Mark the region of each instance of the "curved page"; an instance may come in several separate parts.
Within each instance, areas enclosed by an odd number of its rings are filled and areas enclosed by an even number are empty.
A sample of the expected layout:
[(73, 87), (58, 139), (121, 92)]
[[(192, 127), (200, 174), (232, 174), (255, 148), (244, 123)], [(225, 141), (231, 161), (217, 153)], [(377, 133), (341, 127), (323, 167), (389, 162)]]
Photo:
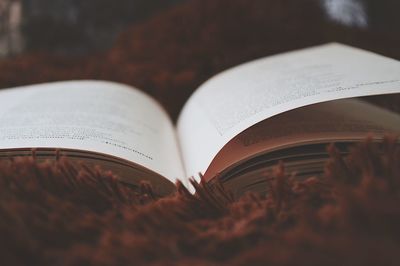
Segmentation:
[(116, 83), (100, 81), (68, 81), (42, 84), (9, 89), (0, 91), (0, 149), (45, 148), (57, 148), (95, 152), (121, 158), (138, 164), (167, 178), (172, 182), (183, 176), (183, 169), (180, 158), (174, 128), (167, 114), (157, 102), (142, 92), (131, 87)]
[[(242, 132), (226, 144), (215, 157), (210, 165), (204, 175), (206, 180), (210, 179), (224, 171), (228, 168), (239, 165), (245, 161), (270, 152), (277, 150), (289, 148), (296, 146), (304, 149), (304, 145), (321, 144), (326, 155), (325, 149), (327, 144), (331, 142), (337, 142), (341, 143), (359, 141), (363, 140), (370, 132), (374, 139), (382, 139), (385, 134), (391, 134), (395, 135), (400, 133), (400, 116), (397, 114), (357, 99), (343, 99), (315, 104), (289, 111), (284, 113), (262, 121)], [(301, 156), (301, 150), (298, 150), (297, 156)], [(322, 159), (324, 154), (317, 159)]]
[(193, 94), (184, 107), (178, 121), (178, 132), (187, 175), (196, 177), (199, 172), (204, 173), (213, 159), (226, 143), (242, 131), (263, 120), (286, 111), (311, 104), (345, 98), (390, 93), (400, 92), (400, 62), (378, 55), (358, 49), (339, 44), (325, 45), (261, 59), (235, 67), (216, 76), (205, 83)]

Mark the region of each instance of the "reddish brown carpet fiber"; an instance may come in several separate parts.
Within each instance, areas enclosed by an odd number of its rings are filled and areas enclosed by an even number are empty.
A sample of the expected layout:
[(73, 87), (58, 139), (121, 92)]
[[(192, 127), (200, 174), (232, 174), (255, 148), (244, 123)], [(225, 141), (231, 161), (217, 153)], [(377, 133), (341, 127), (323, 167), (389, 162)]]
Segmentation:
[[(143, 183), (139, 191), (134, 191), (118, 182), (112, 174), (102, 170), (72, 166), (65, 157), (52, 162), (38, 163), (32, 158), (3, 160), (0, 164), (0, 259), (2, 265), (34, 264), (71, 265), (81, 264), (112, 265), (131, 264), (176, 265), (398, 265), (400, 245), (400, 150), (395, 138), (387, 138), (380, 147), (367, 141), (354, 148), (348, 157), (342, 158), (332, 145), (329, 149), (331, 157), (323, 179), (310, 178), (301, 182), (284, 171), (284, 166), (278, 165), (275, 172), (267, 175), (269, 192), (267, 196), (249, 194), (237, 200), (222, 188), (213, 192), (204, 184), (198, 186), (196, 197), (190, 194), (178, 183), (177, 193), (166, 198), (158, 199), (153, 195), (150, 184)], [(327, 22), (316, 1), (221, 1), (192, 1), (178, 6), (124, 32), (109, 52), (80, 58), (67, 58), (45, 54), (26, 55), (0, 62), (0, 86), (5, 87), (55, 80), (86, 78), (113, 80), (140, 87), (161, 101), (174, 118), (189, 95), (199, 84), (220, 70), (251, 59), (284, 51), (335, 40), (362, 47), (400, 59), (400, 35), (371, 30), (351, 29)], [(389, 97), (376, 97), (369, 100), (399, 112), (399, 96)]]

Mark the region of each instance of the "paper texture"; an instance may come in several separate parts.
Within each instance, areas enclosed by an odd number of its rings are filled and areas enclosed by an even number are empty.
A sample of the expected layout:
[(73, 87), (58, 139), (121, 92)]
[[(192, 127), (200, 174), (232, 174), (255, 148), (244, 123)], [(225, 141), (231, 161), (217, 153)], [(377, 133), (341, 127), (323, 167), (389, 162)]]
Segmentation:
[(330, 44), (261, 59), (235, 67), (220, 74), (209, 80), (194, 93), (184, 107), (178, 121), (178, 132), (187, 175), (197, 176), (198, 172), (204, 173), (215, 156), (228, 141), (247, 128), (265, 119), (292, 109), (320, 102), (352, 97), (400, 92), (400, 65), (398, 61), (380, 56), (372, 53), (338, 44)]
[(174, 182), (183, 175), (183, 167), (180, 159), (173, 126), (167, 114), (157, 102), (143, 93), (130, 87), (112, 82), (92, 81), (67, 81), (28, 86), (0, 91), (0, 149), (6, 149), (40, 147), (73, 149), (97, 152), (121, 158), (141, 165), (165, 177)]

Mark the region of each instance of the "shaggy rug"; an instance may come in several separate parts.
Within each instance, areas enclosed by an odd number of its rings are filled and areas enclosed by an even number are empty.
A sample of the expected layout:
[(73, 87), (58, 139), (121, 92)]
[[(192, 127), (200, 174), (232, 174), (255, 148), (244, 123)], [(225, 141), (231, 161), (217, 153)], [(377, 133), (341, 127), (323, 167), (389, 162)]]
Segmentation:
[[(373, 143), (368, 139), (354, 147), (348, 157), (342, 158), (333, 145), (328, 148), (331, 158), (327, 164), (324, 177), (319, 180), (313, 177), (301, 182), (285, 171), (284, 165), (277, 165), (274, 173), (264, 177), (269, 180), (267, 195), (247, 194), (237, 200), (220, 185), (218, 190), (212, 190), (205, 184), (196, 185), (197, 193), (193, 196), (178, 182), (176, 194), (158, 199), (152, 192), (151, 184), (142, 183), (138, 191), (119, 183), (114, 175), (105, 170), (72, 165), (67, 158), (57, 157), (53, 161), (38, 162), (34, 155), (28, 158), (12, 158), (0, 161), (0, 258), (3, 265), (89, 265), (119, 265), (123, 264), (180, 265), (398, 265), (400, 245), (400, 149), (396, 137), (388, 137), (380, 144)], [(327, 19), (321, 4), (315, 0), (250, 1), (194, 0), (177, 6), (125, 31), (109, 52), (74, 58), (41, 53), (25, 55), (0, 62), (0, 87), (7, 87), (56, 80), (88, 78), (112, 80), (137, 86), (157, 98), (175, 119), (184, 102), (194, 89), (212, 75), (226, 68), (254, 58), (335, 40), (372, 50), (400, 60), (400, 36), (389, 29), (382, 32), (377, 22), (368, 28), (351, 28), (334, 23)], [(400, 96), (372, 97), (367, 99), (395, 111), (400, 111)]]

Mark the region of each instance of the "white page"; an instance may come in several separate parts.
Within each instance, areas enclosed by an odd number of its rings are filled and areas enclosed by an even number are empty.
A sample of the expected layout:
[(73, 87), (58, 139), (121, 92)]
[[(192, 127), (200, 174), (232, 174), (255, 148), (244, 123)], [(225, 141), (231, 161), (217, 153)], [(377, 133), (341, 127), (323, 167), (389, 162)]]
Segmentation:
[(204, 173), (215, 156), (228, 141), (247, 128), (265, 119), (286, 111), (311, 104), (343, 98), (400, 92), (400, 62), (378, 55), (358, 49), (339, 44), (325, 45), (261, 59), (235, 67), (216, 76), (205, 83), (193, 94), (185, 105), (178, 120), (178, 132), (187, 176), (196, 176), (200, 172)]
[(172, 182), (183, 176), (183, 167), (181, 162), (174, 128), (167, 114), (157, 102), (142, 92), (131, 87), (113, 82), (93, 81), (69, 81), (42, 84), (4, 90), (0, 91), (0, 149), (27, 148), (36, 147), (73, 149), (96, 152), (121, 158), (141, 165), (167, 178)]
[(385, 134), (400, 134), (400, 115), (363, 101), (356, 99), (343, 99), (315, 104), (298, 109), (289, 111), (274, 117), (262, 121), (242, 132), (230, 141), (216, 156), (208, 168), (204, 176), (207, 181), (233, 165), (237, 165), (249, 158), (275, 150), (291, 147), (298, 145), (321, 143), (359, 141), (365, 138), (369, 132), (373, 135), (374, 139), (382, 139)]

